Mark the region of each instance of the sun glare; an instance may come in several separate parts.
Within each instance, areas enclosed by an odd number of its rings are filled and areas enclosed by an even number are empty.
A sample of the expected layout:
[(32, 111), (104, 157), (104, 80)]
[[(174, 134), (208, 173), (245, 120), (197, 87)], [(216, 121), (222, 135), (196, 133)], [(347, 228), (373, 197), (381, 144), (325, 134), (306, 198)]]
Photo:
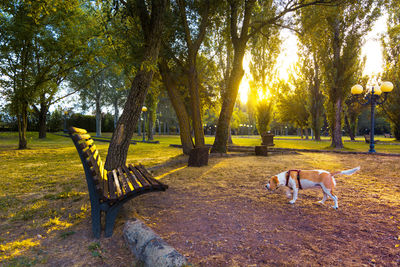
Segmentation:
[[(386, 28), (387, 15), (384, 15), (376, 21), (371, 31), (366, 37), (366, 41), (362, 47), (362, 56), (366, 56), (366, 61), (363, 75), (375, 76), (383, 71), (383, 65), (382, 48), (380, 40), (381, 34), (385, 33), (387, 29)], [(296, 35), (287, 30), (283, 30), (281, 34), (283, 41), (281, 52), (277, 59), (278, 78), (287, 81), (294, 65), (296, 64), (299, 59), (297, 53), (298, 52), (297, 45), (298, 40)], [(242, 104), (246, 104), (248, 100), (248, 96), (250, 89), (250, 82), (252, 79), (250, 72), (249, 65), (251, 56), (248, 52), (243, 59), (243, 66), (245, 73), (242, 79), (239, 89), (239, 99)], [(268, 92), (265, 93), (259, 92), (259, 100), (265, 99), (270, 97)]]
[(240, 101), (242, 104), (246, 104), (248, 100), (248, 96), (250, 89), (249, 81), (251, 81), (247, 78), (247, 74), (246, 73), (243, 77), (239, 87), (239, 97)]
[(375, 76), (383, 71), (383, 55), (382, 57), (383, 49), (380, 40), (380, 36), (387, 31), (386, 23), (387, 19), (387, 14), (378, 19), (373, 26), (371, 31), (367, 34), (365, 43), (362, 48), (362, 57), (366, 56), (365, 69), (364, 67), (363, 75)]

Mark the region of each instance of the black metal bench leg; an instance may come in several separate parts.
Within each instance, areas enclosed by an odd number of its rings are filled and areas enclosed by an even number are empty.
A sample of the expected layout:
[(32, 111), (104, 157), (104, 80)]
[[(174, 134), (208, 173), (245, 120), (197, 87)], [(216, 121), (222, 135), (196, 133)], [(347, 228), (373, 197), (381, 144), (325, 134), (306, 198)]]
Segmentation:
[(113, 230), (116, 218), (121, 207), (122, 207), (122, 203), (118, 203), (114, 205), (113, 205), (110, 209), (106, 211), (106, 218), (105, 233), (105, 237), (111, 237), (113, 233)]
[(92, 224), (92, 228), (93, 234), (95, 238), (100, 238), (101, 232), (101, 212), (100, 207), (98, 203), (91, 203), (91, 212)]

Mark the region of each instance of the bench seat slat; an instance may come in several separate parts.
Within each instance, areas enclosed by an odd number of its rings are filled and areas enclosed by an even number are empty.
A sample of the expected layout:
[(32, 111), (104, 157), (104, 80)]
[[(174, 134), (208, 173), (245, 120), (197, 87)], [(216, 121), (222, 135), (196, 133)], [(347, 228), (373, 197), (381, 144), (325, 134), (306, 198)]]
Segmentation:
[(124, 171), (127, 175), (127, 178), (128, 176), (130, 182), (134, 188), (135, 192), (137, 190), (141, 190), (141, 188), (139, 184), (138, 184), (134, 175), (126, 166), (124, 166), (122, 167)]
[(129, 164), (129, 169), (133, 172), (140, 183), (144, 189), (150, 189), (151, 187), (151, 186), (138, 170), (133, 166), (131, 165), (133, 164)]
[(135, 166), (141, 173), (151, 185), (157, 188), (160, 188), (164, 186), (163, 184), (155, 179), (154, 178), (144, 167), (143, 165), (139, 164), (140, 165), (135, 165)]
[(114, 180), (113, 172), (111, 171), (109, 172), (108, 173), (108, 185), (110, 198), (111, 200), (115, 200), (117, 199), (115, 187), (114, 183), (113, 179)]
[(131, 190), (128, 184), (127, 179), (128, 179), (127, 177), (122, 170), (120, 166), (117, 170), (118, 172), (118, 177), (122, 185), (123, 190), (124, 188), (124, 193), (126, 194), (130, 192), (131, 192)]
[(118, 177), (116, 170), (114, 170), (116, 169), (112, 170), (113, 177), (114, 179), (114, 183), (116, 190), (116, 192), (118, 196), (118, 198), (121, 198), (123, 196), (123, 192), (122, 192)]

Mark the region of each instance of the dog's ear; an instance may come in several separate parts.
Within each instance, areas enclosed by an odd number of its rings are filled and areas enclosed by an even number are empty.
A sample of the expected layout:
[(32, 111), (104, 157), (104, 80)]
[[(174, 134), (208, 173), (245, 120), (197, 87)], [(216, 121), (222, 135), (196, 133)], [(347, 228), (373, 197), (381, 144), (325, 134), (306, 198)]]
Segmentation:
[(270, 180), (270, 186), (271, 190), (275, 190), (277, 187), (279, 183), (278, 177), (276, 176), (272, 176)]

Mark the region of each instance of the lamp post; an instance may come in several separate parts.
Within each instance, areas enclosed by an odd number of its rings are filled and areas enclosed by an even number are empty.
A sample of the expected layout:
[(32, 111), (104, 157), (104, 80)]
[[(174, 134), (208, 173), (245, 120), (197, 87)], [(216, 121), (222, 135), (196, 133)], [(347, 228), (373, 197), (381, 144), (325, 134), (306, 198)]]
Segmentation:
[(143, 106), (142, 109), (143, 119), (143, 123), (142, 136), (143, 134), (142, 142), (145, 142), (145, 136), (146, 128), (145, 130), (146, 119), (145, 112), (147, 111), (147, 107)]
[[(370, 141), (370, 146), (369, 153), (375, 153), (374, 135), (375, 117), (375, 109), (376, 105), (382, 104), (387, 100), (387, 96), (389, 92), (391, 92), (393, 88), (393, 83), (386, 81), (381, 84), (381, 87), (376, 86), (372, 86), (371, 91), (366, 93), (364, 97), (359, 97), (363, 91), (363, 87), (360, 85), (355, 85), (351, 88), (351, 92), (355, 97), (358, 103), (362, 105), (371, 105), (371, 118)], [(383, 99), (380, 98), (383, 91), (384, 95)]]

